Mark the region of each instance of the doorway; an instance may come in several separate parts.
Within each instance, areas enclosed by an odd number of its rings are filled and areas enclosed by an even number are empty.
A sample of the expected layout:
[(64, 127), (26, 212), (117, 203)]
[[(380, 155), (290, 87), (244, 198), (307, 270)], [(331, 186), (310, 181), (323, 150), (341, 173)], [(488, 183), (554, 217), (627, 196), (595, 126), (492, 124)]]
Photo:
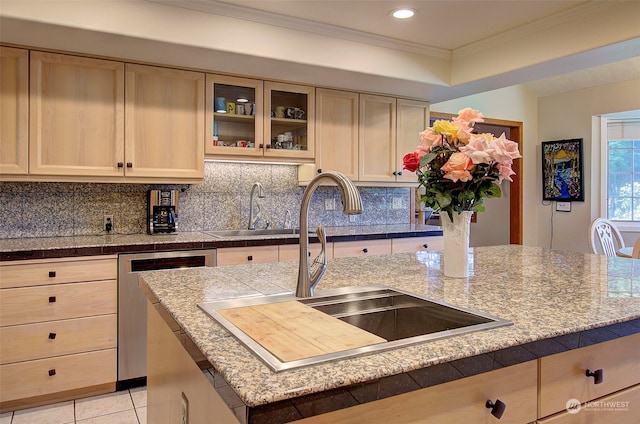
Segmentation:
[[(513, 181), (509, 186), (509, 240), (510, 244), (522, 244), (522, 168), (522, 158), (514, 160), (512, 168), (515, 173), (512, 177)], [(475, 125), (478, 128), (486, 128), (484, 132), (499, 133), (504, 132), (508, 135), (507, 138), (517, 143), (522, 154), (522, 136), (523, 126), (522, 122), (496, 119), (484, 117), (484, 123)], [(430, 120), (442, 119), (450, 120), (457, 115), (437, 112), (430, 112)]]

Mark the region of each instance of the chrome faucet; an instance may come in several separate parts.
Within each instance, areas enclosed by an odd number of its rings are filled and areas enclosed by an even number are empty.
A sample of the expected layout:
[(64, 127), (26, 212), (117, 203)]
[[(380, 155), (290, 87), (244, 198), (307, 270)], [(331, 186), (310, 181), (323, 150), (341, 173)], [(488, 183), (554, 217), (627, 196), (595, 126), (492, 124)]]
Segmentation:
[(262, 185), (258, 182), (253, 184), (250, 195), (249, 217), (248, 228), (250, 230), (255, 230), (257, 221), (261, 218), (261, 206), (257, 203), (257, 211), (254, 217), (254, 209), (254, 193), (257, 187), (258, 191), (258, 198), (264, 198), (265, 196), (264, 191)]
[(313, 296), (313, 290), (326, 270), (328, 261), (325, 249), (326, 247), (326, 237), (324, 227), (319, 225), (316, 232), (321, 244), (321, 251), (318, 256), (314, 258), (311, 265), (309, 264), (308, 251), (309, 235), (308, 237), (308, 211), (311, 197), (313, 193), (320, 184), (320, 180), (327, 179), (333, 180), (341, 190), (343, 209), (344, 213), (349, 215), (362, 213), (362, 203), (360, 195), (353, 182), (341, 173), (333, 171), (328, 171), (318, 175), (311, 180), (303, 195), (300, 212), (300, 239), (299, 272), (296, 293), (296, 297), (306, 298)]

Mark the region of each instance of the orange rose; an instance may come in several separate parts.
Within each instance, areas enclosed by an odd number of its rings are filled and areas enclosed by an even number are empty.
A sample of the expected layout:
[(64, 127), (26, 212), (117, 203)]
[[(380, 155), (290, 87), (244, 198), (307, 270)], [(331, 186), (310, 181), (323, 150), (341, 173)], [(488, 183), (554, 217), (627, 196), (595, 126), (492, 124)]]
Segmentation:
[(474, 166), (472, 161), (465, 153), (457, 152), (452, 154), (447, 162), (442, 166), (441, 170), (447, 173), (443, 177), (451, 180), (454, 182), (460, 181), (465, 182), (469, 181), (473, 178), (469, 171)]

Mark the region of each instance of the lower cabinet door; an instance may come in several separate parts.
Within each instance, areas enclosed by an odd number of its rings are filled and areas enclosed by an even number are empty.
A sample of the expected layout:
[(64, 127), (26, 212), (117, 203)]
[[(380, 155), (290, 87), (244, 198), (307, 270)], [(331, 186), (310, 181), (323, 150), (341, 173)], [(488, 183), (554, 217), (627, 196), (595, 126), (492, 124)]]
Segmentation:
[(573, 406), (572, 410), (538, 421), (538, 424), (637, 424), (640, 419), (640, 385), (639, 385), (603, 398), (580, 405), (577, 404)]
[(4, 402), (49, 394), (115, 382), (116, 378), (117, 348), (105, 350), (50, 358), (4, 365), (0, 366), (0, 402)]
[(217, 266), (240, 265), (244, 264), (265, 263), (271, 263), (278, 262), (278, 246), (255, 246), (253, 247), (249, 247), (227, 248), (217, 249)]
[[(537, 361), (529, 361), (524, 363), (415, 391), (304, 419), (296, 422), (308, 424), (356, 424), (365, 423), (372, 424), (435, 423), (463, 423), (484, 424), (503, 423), (524, 424), (536, 421), (537, 405)], [(504, 403), (505, 409), (499, 421), (486, 406), (487, 401)]]

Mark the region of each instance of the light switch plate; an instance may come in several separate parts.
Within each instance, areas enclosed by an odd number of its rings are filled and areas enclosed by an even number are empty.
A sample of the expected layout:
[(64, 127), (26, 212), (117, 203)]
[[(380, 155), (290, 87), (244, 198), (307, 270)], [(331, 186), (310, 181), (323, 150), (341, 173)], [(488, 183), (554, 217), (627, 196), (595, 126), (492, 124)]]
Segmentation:
[(571, 210), (571, 202), (556, 202), (556, 211), (570, 212)]
[(335, 210), (335, 199), (331, 198), (325, 199), (324, 206), (325, 210)]

